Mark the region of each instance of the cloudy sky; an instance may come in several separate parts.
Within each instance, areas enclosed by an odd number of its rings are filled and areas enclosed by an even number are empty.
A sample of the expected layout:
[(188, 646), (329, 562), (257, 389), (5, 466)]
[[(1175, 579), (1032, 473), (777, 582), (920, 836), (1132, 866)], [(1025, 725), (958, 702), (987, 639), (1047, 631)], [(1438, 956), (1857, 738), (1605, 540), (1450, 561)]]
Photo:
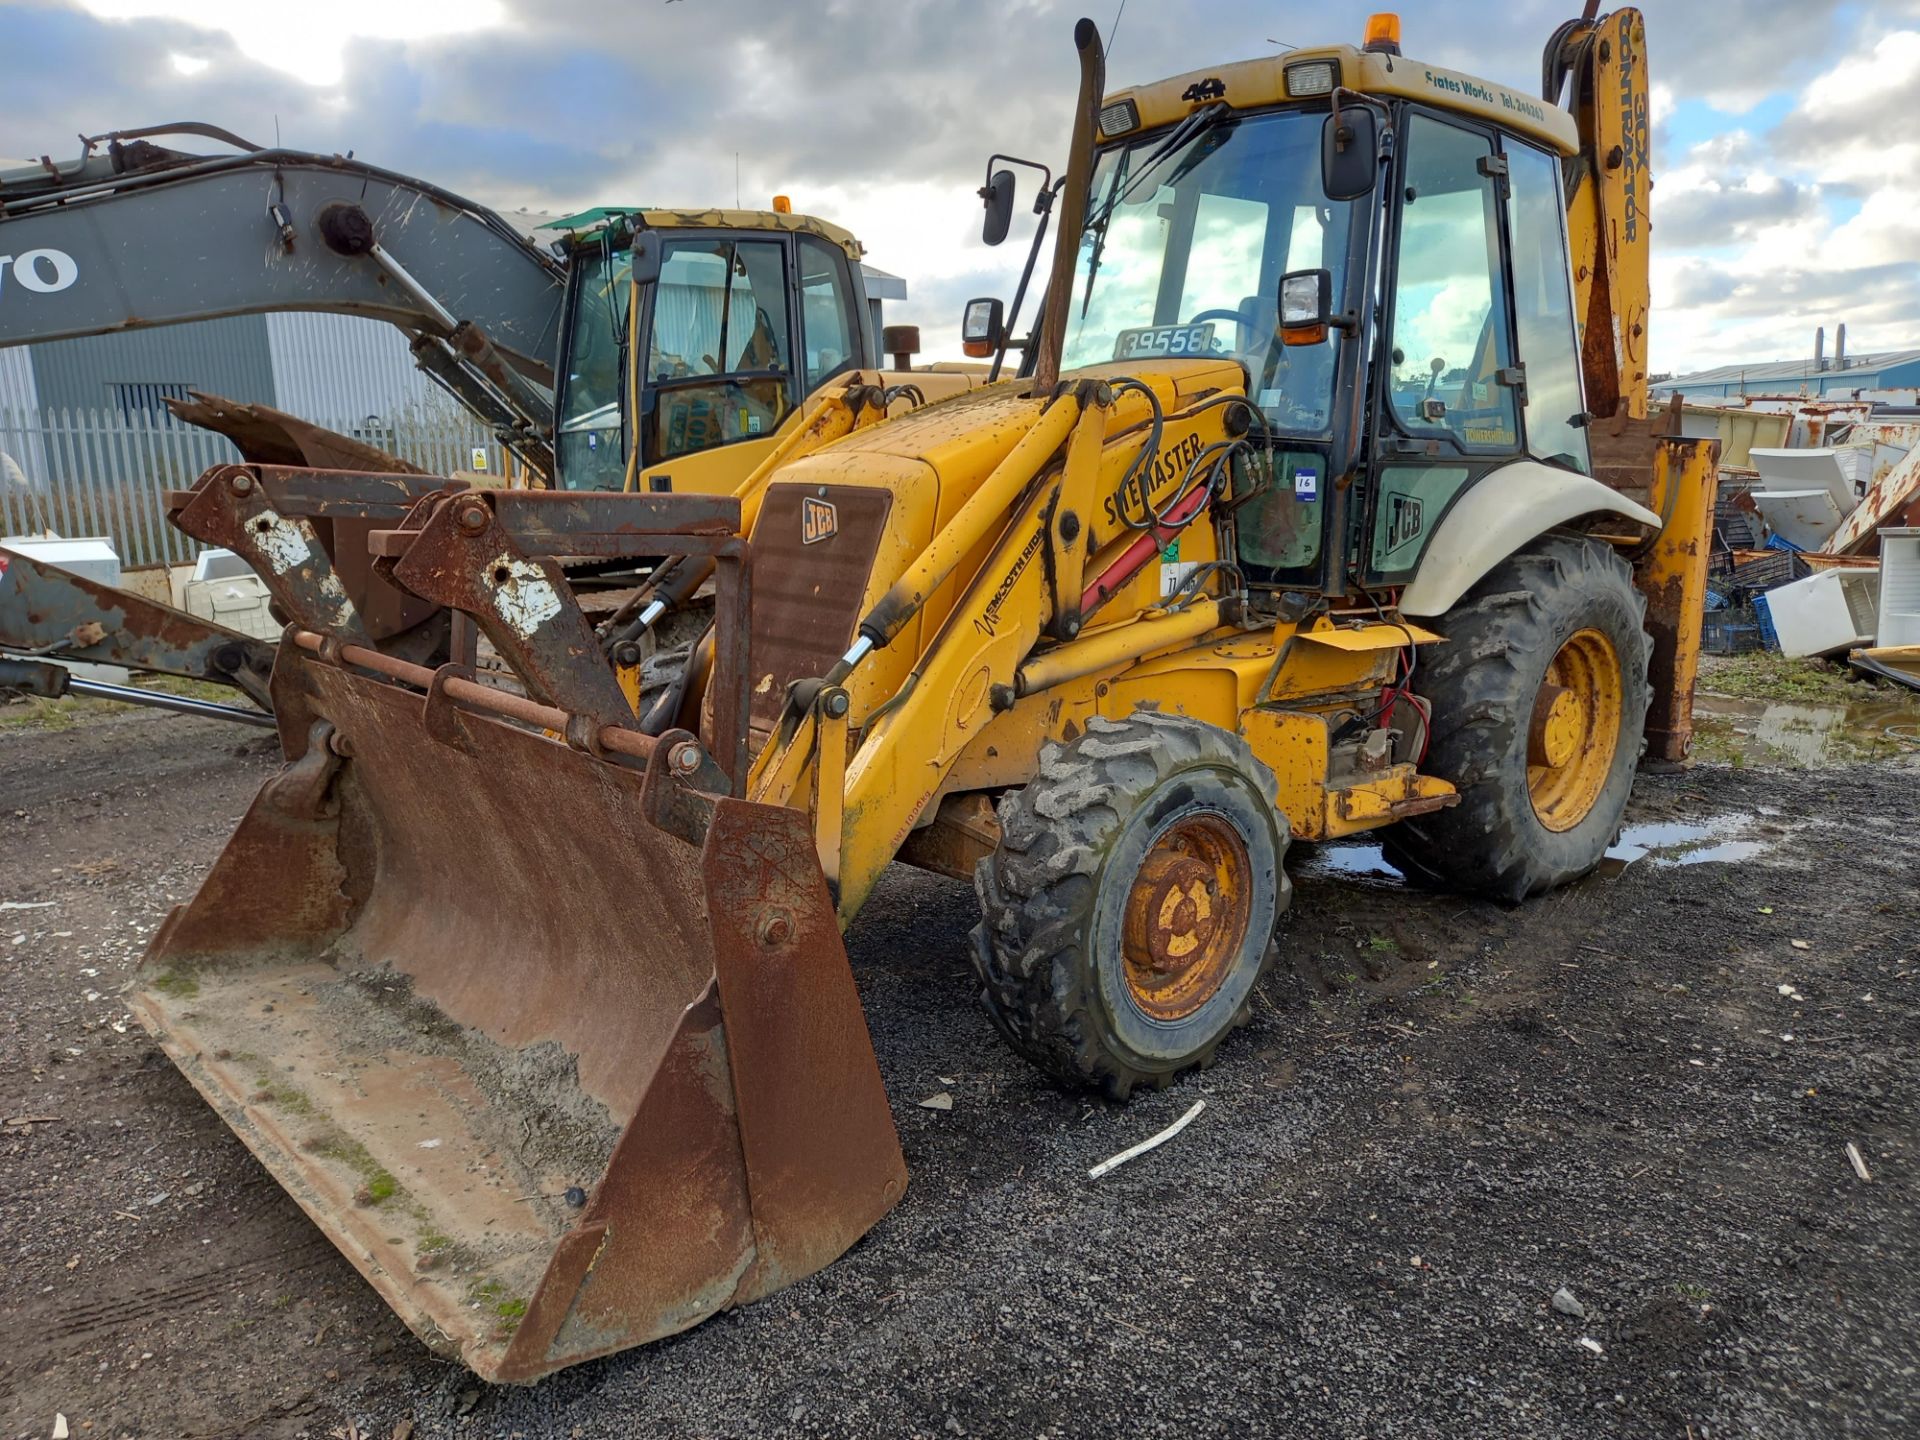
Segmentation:
[[(932, 351), (953, 344), (960, 304), (969, 294), (1009, 294), (1027, 231), (996, 251), (979, 244), (976, 186), (992, 149), (1062, 159), (1074, 78), (1070, 26), (1082, 12), (1111, 27), (1119, 0), (344, 0), (283, 5), (254, 0), (0, 0), (0, 156), (73, 156), (79, 134), (185, 118), (211, 120), (254, 140), (357, 155), (432, 179), (497, 207), (560, 211), (601, 203), (733, 204), (760, 204), (777, 191), (860, 234), (873, 263), (908, 277), (912, 298), (889, 318), (921, 323)], [(1662, 371), (1808, 354), (1815, 326), (1847, 321), (1853, 351), (1920, 346), (1919, 0), (1645, 0), (1655, 87), (1656, 150), (1654, 367)], [(1367, 6), (1282, 0), (1128, 0), (1114, 36), (1111, 87), (1295, 46), (1359, 37)], [(1500, 6), (1404, 0), (1408, 53), (1534, 91), (1543, 40), (1577, 0), (1516, 0)]]

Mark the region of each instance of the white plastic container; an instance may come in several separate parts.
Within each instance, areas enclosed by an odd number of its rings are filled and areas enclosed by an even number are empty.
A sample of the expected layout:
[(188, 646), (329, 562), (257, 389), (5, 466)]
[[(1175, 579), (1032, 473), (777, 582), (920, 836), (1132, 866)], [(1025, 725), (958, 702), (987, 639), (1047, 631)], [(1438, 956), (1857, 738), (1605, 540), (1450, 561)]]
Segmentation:
[(8, 536), (0, 539), (0, 546), (32, 557), (44, 563), (97, 582), (116, 587), (121, 584), (121, 562), (109, 539), (101, 537), (71, 539), (45, 536)]
[(1788, 656), (1817, 656), (1873, 644), (1876, 631), (1877, 594), (1881, 571), (1870, 568), (1826, 570), (1766, 592), (1764, 602), (1782, 653)]
[(1859, 496), (1836, 450), (1829, 448), (1805, 449), (1755, 448), (1750, 453), (1764, 491), (1774, 493), (1793, 493), (1824, 490), (1832, 497), (1836, 509), (1843, 515), (1852, 509)]
[(276, 641), (282, 631), (270, 614), (270, 594), (265, 584), (240, 556), (227, 549), (207, 549), (198, 556), (191, 578), (184, 584), (182, 608), (189, 613), (260, 640)]

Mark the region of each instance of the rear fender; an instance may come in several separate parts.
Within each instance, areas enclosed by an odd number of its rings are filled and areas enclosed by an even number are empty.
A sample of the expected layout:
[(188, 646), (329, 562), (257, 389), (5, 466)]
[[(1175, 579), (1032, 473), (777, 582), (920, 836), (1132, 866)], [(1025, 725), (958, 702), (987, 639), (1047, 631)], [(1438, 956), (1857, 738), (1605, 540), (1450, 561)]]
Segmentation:
[(1444, 516), (1425, 553), (1414, 581), (1403, 592), (1398, 609), (1404, 615), (1429, 618), (1446, 612), (1496, 565), (1542, 534), (1576, 520), (1597, 515), (1615, 515), (1660, 530), (1662, 518), (1593, 478), (1531, 461), (1519, 461), (1488, 474), (1468, 489)]

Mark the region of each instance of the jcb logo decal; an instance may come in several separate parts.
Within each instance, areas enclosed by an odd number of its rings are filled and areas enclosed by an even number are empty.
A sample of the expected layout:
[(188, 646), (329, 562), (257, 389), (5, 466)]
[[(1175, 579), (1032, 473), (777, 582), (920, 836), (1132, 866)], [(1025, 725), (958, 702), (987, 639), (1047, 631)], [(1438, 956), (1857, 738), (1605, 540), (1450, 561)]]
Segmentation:
[(802, 507), (801, 522), (803, 544), (809, 545), (832, 538), (837, 532), (837, 513), (834, 505), (829, 502), (805, 496)]
[(1415, 497), (1397, 494), (1389, 496), (1387, 549), (1390, 553), (1417, 538), (1423, 531), (1423, 506), (1421, 500)]
[(66, 252), (50, 248), (39, 248), (16, 255), (0, 255), (0, 300), (5, 298), (7, 276), (11, 276), (15, 285), (30, 292), (45, 294), (62, 291), (72, 286), (78, 279), (78, 263)]

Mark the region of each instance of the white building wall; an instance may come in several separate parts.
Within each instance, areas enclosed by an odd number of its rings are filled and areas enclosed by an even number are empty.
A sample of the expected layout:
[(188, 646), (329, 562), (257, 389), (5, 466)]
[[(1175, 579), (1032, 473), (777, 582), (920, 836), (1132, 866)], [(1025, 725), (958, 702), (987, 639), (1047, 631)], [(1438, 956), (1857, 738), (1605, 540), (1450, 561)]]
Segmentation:
[(47, 475), (43, 438), (33, 424), (38, 398), (29, 348), (16, 346), (0, 348), (0, 486), (43, 483)]
[(302, 418), (329, 425), (359, 424), (370, 416), (386, 421), (440, 393), (415, 364), (403, 333), (385, 322), (361, 317), (301, 312), (266, 315), (277, 407)]
[(29, 348), (24, 346), (0, 347), (0, 411), (36, 409), (38, 404), (37, 395)]

